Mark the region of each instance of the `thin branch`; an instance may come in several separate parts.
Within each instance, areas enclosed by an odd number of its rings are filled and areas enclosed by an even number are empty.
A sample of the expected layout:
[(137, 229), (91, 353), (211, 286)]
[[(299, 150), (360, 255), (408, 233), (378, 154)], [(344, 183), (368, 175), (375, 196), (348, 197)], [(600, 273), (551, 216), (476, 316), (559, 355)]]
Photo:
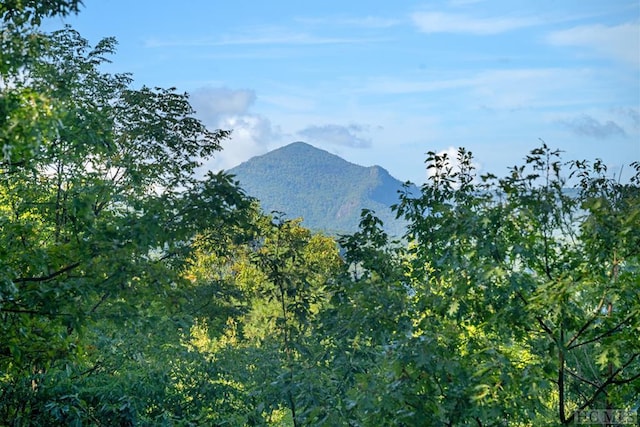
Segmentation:
[(94, 365), (94, 366), (70, 378), (73, 380), (79, 379), (81, 377), (86, 376), (91, 374), (97, 370), (102, 366), (102, 363), (99, 359)]
[(536, 316), (536, 319), (542, 328), (553, 340), (557, 345), (558, 343), (558, 342), (550, 327), (546, 324), (540, 316)]
[(95, 313), (99, 306), (106, 301), (106, 299), (110, 296), (110, 292), (108, 291), (106, 292), (105, 292), (98, 302), (93, 306), (89, 313), (91, 314)]
[[(544, 321), (541, 316), (536, 316), (535, 318), (536, 320), (544, 331), (552, 338), (554, 342), (558, 343), (556, 338), (552, 330)], [(520, 291), (516, 291), (516, 294), (521, 301), (526, 305), (528, 305), (528, 301), (526, 299), (522, 294)]]
[(582, 377), (568, 368), (564, 370), (570, 375), (575, 378), (596, 388), (598, 388), (600, 385), (592, 381)]
[(62, 317), (71, 316), (71, 314), (65, 313), (59, 313), (49, 312), (37, 310), (25, 309), (13, 308), (1, 307), (0, 312), (14, 313), (18, 314), (22, 314), (39, 315), (57, 317)]
[(572, 350), (576, 348), (590, 343), (595, 342), (605, 337), (614, 333), (619, 329), (626, 323), (634, 317), (634, 314), (630, 314), (627, 318), (624, 319), (614, 327), (603, 333), (591, 339), (575, 344), (572, 346), (567, 347), (568, 350)]
[(599, 315), (598, 314), (601, 310), (604, 305), (606, 295), (603, 295), (599, 303), (597, 308), (595, 309), (593, 317), (587, 321), (573, 337), (568, 341), (567, 346), (568, 349), (573, 349), (572, 345), (587, 329), (594, 321), (598, 319)]
[(640, 377), (640, 373), (628, 379), (624, 380), (615, 380), (615, 377), (631, 364), (640, 353), (634, 353), (626, 363), (616, 370), (610, 374), (606, 380), (597, 388), (591, 398), (587, 400), (574, 411), (569, 418), (566, 419), (566, 424), (570, 424), (575, 418), (575, 414), (581, 411), (591, 405), (605, 390), (609, 385), (614, 384), (619, 384), (620, 381), (623, 381), (622, 384), (632, 381)]
[(77, 267), (82, 263), (76, 262), (46, 276), (38, 277), (34, 277), (18, 278), (14, 280), (15, 283), (36, 282), (44, 282), (48, 281), (73, 269)]
[[(618, 385), (622, 385), (627, 384), (636, 380), (640, 378), (640, 372), (637, 374), (625, 379), (617, 380), (612, 381), (612, 384)], [(637, 354), (634, 357), (639, 355)]]

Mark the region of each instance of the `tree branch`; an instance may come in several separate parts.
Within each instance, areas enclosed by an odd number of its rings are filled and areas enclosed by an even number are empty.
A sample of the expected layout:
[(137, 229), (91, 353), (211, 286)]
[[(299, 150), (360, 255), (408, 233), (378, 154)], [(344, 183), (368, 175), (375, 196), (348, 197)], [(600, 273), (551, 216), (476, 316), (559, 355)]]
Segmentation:
[(37, 310), (25, 309), (13, 308), (1, 307), (0, 312), (14, 313), (19, 314), (24, 314), (39, 315), (57, 317), (71, 316), (71, 314), (65, 313), (59, 313), (49, 312)]
[(99, 306), (109, 297), (110, 293), (108, 290), (107, 292), (105, 292), (98, 302), (92, 307), (89, 313), (91, 314), (95, 313)]
[[(549, 326), (545, 323), (541, 316), (536, 316), (535, 318), (536, 320), (544, 331), (551, 337), (556, 344), (558, 344), (558, 342), (553, 332)], [(521, 301), (526, 305), (528, 305), (529, 304), (527, 300), (522, 294), (520, 291), (516, 291), (516, 294)]]
[(34, 277), (18, 278), (14, 280), (15, 283), (38, 282), (43, 282), (48, 281), (56, 277), (72, 270), (77, 267), (82, 263), (76, 262), (46, 276)]
[(597, 341), (607, 336), (612, 334), (622, 327), (626, 323), (634, 317), (634, 314), (630, 314), (629, 316), (624, 319), (614, 327), (593, 338), (567, 347), (568, 350), (572, 350), (578, 347)]
[[(613, 384), (618, 385), (622, 385), (627, 384), (636, 380), (640, 378), (640, 372), (637, 374), (625, 379), (617, 380), (612, 381)], [(636, 357), (639, 355), (637, 354), (636, 354), (632, 357)]]
[(84, 371), (79, 373), (72, 377), (70, 378), (73, 380), (79, 379), (81, 377), (86, 376), (91, 374), (97, 370), (102, 366), (102, 361), (98, 360), (94, 365), (94, 366)]
[(540, 316), (536, 316), (536, 319), (539, 324), (543, 330), (547, 333), (556, 344), (556, 345), (560, 345), (560, 344), (554, 334), (550, 327), (548, 326)]
[(593, 317), (587, 321), (573, 337), (568, 341), (567, 346), (569, 350), (573, 348), (572, 345), (587, 329), (595, 320), (599, 317), (598, 314), (604, 305), (605, 300), (605, 296), (604, 294), (599, 303), (597, 308), (595, 309)]
[(599, 386), (600, 385), (592, 381), (582, 377), (568, 368), (564, 370), (570, 375), (575, 378), (596, 388), (598, 388)]
[(607, 387), (612, 384), (619, 384), (620, 381), (622, 381), (622, 384), (633, 381), (635, 379), (640, 378), (640, 373), (634, 376), (624, 380), (615, 380), (615, 377), (620, 373), (634, 361), (640, 354), (640, 353), (634, 353), (626, 363), (619, 368), (613, 372), (608, 377), (595, 391), (591, 398), (587, 400), (574, 411), (569, 418), (566, 419), (566, 424), (571, 424), (575, 417), (575, 414), (581, 411), (591, 405), (598, 398), (600, 394), (604, 392)]

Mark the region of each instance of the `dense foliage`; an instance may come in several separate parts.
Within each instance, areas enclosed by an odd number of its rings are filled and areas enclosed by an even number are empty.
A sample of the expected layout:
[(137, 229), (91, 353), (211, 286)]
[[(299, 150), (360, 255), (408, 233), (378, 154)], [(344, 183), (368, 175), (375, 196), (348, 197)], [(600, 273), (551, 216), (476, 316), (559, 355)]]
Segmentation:
[(373, 210), (363, 210), (358, 230), (337, 240), (304, 228), (299, 221), (266, 215), (227, 173), (210, 174), (198, 180), (193, 173), (202, 160), (214, 154), (229, 131), (209, 131), (194, 116), (186, 95), (162, 88), (132, 88), (132, 76), (105, 74), (100, 68), (115, 48), (115, 40), (106, 39), (92, 47), (71, 27), (48, 35), (37, 32), (41, 18), (76, 11), (79, 1), (3, 1), (0, 104), (0, 426), (265, 425), (435, 425), (570, 425), (581, 410), (614, 408), (637, 410), (640, 382), (640, 163), (632, 163), (633, 176), (626, 184), (613, 179), (601, 161), (562, 161), (560, 152), (542, 144), (503, 177), (475, 173), (471, 153), (460, 149), (456, 160), (429, 152), (426, 163), (431, 177), (418, 191), (408, 183), (393, 210), (409, 226), (401, 242), (391, 239)]

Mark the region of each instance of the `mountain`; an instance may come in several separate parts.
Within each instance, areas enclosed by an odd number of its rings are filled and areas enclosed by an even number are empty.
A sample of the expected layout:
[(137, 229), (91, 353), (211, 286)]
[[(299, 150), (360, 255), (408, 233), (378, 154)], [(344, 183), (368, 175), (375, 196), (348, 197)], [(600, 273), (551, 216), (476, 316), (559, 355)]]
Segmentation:
[(303, 142), (295, 142), (263, 155), (255, 157), (227, 171), (235, 176), (247, 193), (259, 200), (265, 212), (277, 211), (284, 212), (288, 218), (303, 217), (303, 225), (313, 230), (319, 230), (330, 233), (351, 233), (357, 230), (361, 210), (365, 208), (373, 210), (384, 223), (386, 231), (397, 238), (403, 234), (404, 223), (396, 218), (389, 206), (398, 202), (398, 191), (402, 189), (402, 182), (394, 178), (381, 166), (364, 167), (349, 162), (335, 155)]

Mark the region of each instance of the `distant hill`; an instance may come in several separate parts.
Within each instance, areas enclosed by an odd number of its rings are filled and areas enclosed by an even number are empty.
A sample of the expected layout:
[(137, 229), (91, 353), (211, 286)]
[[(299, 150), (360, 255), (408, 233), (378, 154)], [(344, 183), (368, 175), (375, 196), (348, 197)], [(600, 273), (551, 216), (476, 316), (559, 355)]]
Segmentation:
[(402, 187), (402, 182), (394, 178), (381, 166), (364, 167), (349, 162), (335, 155), (303, 142), (295, 142), (263, 155), (255, 157), (228, 171), (235, 176), (247, 193), (259, 200), (265, 212), (277, 211), (284, 212), (287, 218), (303, 217), (303, 225), (313, 230), (318, 230), (330, 233), (351, 233), (357, 230), (361, 210), (365, 208), (373, 210), (384, 223), (386, 231), (397, 238), (404, 233), (404, 222), (395, 219), (395, 215), (389, 207), (398, 201), (398, 192)]

